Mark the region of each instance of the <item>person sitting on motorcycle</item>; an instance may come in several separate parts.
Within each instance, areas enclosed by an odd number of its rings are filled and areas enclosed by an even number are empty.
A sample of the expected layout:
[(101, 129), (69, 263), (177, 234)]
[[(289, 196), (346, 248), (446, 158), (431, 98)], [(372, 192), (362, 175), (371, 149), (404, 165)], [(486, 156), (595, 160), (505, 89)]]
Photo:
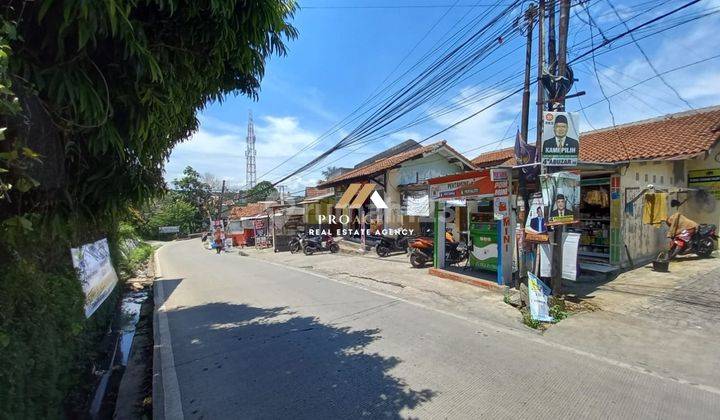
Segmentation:
[(445, 237), (446, 241), (453, 243), (455, 242), (453, 236), (451, 232), (451, 228), (446, 228)]
[(678, 212), (668, 217), (666, 221), (665, 221), (669, 228), (666, 236), (669, 238), (672, 238), (684, 230), (688, 230), (690, 234), (694, 234), (699, 225), (699, 224)]

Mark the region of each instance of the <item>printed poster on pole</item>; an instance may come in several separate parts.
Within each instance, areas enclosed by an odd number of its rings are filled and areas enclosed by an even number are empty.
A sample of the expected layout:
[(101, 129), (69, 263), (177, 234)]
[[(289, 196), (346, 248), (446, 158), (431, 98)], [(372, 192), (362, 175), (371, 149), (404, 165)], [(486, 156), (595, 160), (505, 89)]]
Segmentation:
[(542, 146), (542, 159), (541, 163), (546, 166), (576, 166), (578, 162), (580, 144), (579, 139), (579, 114), (566, 112), (544, 112), (543, 117)]

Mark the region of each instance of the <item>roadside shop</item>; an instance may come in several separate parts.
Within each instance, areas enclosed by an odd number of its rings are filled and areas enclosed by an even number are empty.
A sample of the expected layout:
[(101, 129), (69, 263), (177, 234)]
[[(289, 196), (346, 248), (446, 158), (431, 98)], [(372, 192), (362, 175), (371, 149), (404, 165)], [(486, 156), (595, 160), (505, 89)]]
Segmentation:
[(499, 285), (510, 284), (512, 279), (515, 217), (510, 207), (512, 178), (510, 169), (488, 169), (479, 171), (469, 171), (428, 180), (429, 196), (434, 208), (434, 269), (445, 269), (447, 265), (445, 259), (445, 231), (450, 232), (455, 240), (467, 246), (469, 256), (462, 271), (468, 275), (492, 280)]

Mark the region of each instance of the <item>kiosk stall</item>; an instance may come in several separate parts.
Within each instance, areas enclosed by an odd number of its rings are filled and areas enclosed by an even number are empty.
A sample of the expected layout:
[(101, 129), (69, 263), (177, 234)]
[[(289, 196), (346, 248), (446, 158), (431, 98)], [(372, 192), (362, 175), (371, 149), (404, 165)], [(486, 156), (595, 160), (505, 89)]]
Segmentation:
[[(501, 285), (510, 283), (512, 279), (512, 261), (514, 242), (514, 217), (509, 207), (509, 187), (511, 180), (511, 172), (507, 169), (477, 170), (429, 179), (430, 199), (434, 204), (434, 239), (435, 243), (434, 268), (445, 269), (445, 249), (444, 232), (449, 224), (459, 232), (453, 232), (454, 237), (466, 241), (469, 253), (468, 268), (496, 274), (496, 282)], [(464, 217), (466, 220), (449, 219), (448, 215)], [(462, 226), (467, 230), (461, 231)]]

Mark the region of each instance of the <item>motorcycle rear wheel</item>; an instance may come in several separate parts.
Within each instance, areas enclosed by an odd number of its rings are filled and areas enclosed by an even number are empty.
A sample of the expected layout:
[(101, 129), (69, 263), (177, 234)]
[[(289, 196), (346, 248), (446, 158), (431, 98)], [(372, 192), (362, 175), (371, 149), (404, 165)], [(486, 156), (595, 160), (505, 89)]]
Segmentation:
[(329, 248), (331, 253), (338, 253), (340, 250), (340, 248), (338, 244), (333, 243)]
[(303, 249), (304, 254), (310, 256), (308, 255), (313, 255), (313, 254), (315, 251), (313, 247), (309, 246), (305, 246)]
[(389, 255), (390, 251), (386, 246), (380, 244), (376, 246), (376, 252), (378, 256), (382, 257), (386, 257)]
[(297, 243), (294, 243), (290, 244), (290, 251), (293, 255), (294, 254), (300, 251), (300, 244), (296, 242)]
[(710, 239), (706, 239), (702, 240), (698, 247), (698, 255), (703, 258), (707, 258), (710, 257), (714, 249), (714, 242)]
[(410, 261), (412, 266), (416, 268), (421, 268), (425, 266), (427, 262), (427, 258), (424, 256), (420, 254), (416, 253), (412, 253), (410, 256)]

